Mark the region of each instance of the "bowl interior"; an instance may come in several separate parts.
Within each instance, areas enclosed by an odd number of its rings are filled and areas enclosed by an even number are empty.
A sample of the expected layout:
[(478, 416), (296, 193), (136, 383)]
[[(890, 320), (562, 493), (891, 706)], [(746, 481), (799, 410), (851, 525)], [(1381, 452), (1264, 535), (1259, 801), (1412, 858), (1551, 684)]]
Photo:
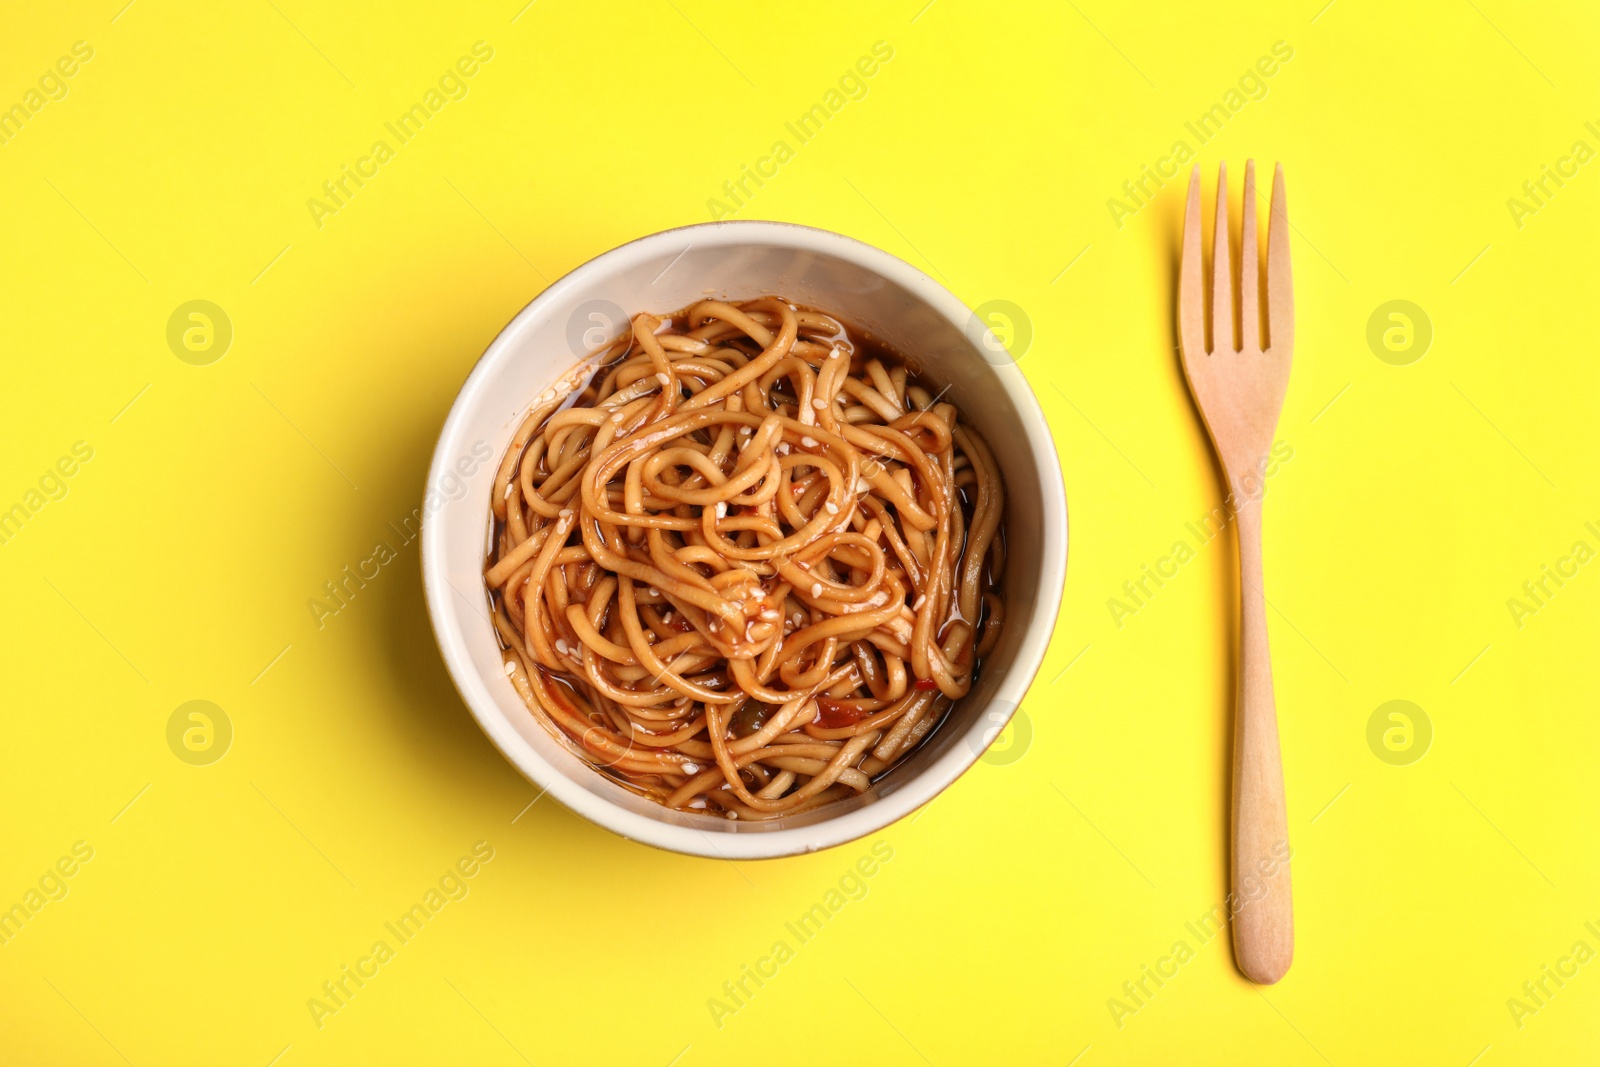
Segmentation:
[[(899, 798), (922, 804), (975, 760), (1013, 712), (1032, 678), (1054, 621), (1064, 560), (1065, 520), (1058, 469), (1041, 413), (1015, 365), (985, 361), (978, 346), (996, 343), (963, 305), (895, 258), (849, 239), (804, 228), (752, 223), (691, 228), (643, 238), (592, 261), (550, 287), (497, 338), (464, 388), (440, 441), (425, 511), (425, 568), (436, 631), (455, 680), (485, 729), (517, 767), (566, 803), (617, 831), (672, 847), (671, 838), (809, 831), (843, 820), (828, 836), (833, 844), (870, 831), (904, 812), (869, 811), (935, 769), (925, 794)], [(488, 499), (496, 468), (518, 424), (535, 397), (601, 343), (625, 330), (631, 313), (675, 311), (707, 296), (739, 300), (773, 294), (841, 316), (850, 326), (868, 331), (914, 362), (923, 381), (946, 393), (992, 448), (1006, 484), (1005, 628), (973, 689), (926, 742), (861, 795), (814, 811), (760, 823), (673, 811), (629, 791), (592, 767), (534, 718), (505, 677), (480, 575), (489, 544)], [(650, 834), (631, 815), (662, 826), (666, 839)], [(1061, 560), (1045, 559), (1047, 541), (1060, 547)]]

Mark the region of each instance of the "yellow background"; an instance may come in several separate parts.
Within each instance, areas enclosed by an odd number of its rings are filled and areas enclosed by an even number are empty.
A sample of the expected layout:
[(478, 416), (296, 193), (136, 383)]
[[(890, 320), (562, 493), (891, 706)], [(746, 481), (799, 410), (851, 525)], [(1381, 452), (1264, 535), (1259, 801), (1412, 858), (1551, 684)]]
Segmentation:
[[(1, 509), (18, 502), (77, 440), (95, 454), (0, 552), (5, 730), (0, 908), (18, 901), (79, 840), (95, 854), (0, 952), (0, 1058), (9, 1063), (925, 1063), (1555, 1064), (1600, 1060), (1600, 963), (1590, 962), (1519, 1028), (1506, 1003), (1600, 925), (1600, 862), (1594, 850), (1600, 564), (1589, 563), (1519, 628), (1506, 602), (1600, 525), (1593, 306), (1600, 163), (1588, 163), (1518, 228), (1506, 202), (1600, 123), (1593, 5), (1337, 0), (1258, 5), (1236, 18), (1090, 0), (1022, 6), (952, 0), (788, 6), (703, 0), (370, 5), (73, 1), (9, 6), (0, 29), (0, 104), (16, 102), (79, 39), (95, 54), (0, 152)], [(417, 507), (435, 435), (462, 379), (495, 332), (551, 279), (628, 238), (711, 217), (707, 205), (880, 40), (894, 56), (739, 212), (851, 233), (925, 267), (971, 305), (1002, 298), (1025, 309), (1034, 337), (1021, 362), (1051, 420), (1066, 479), (1073, 531), (1064, 611), (1018, 732), (915, 819), (822, 855), (756, 864), (709, 863), (628, 844), (543, 801), (481, 735), (446, 679), (425, 616), (414, 543), (320, 630), (306, 603)], [(1184, 138), (1204, 165), (1283, 161), (1288, 175), (1300, 340), (1278, 437), (1294, 448), (1266, 498), (1267, 585), (1294, 858), (1297, 958), (1284, 983), (1259, 991), (1236, 975), (1224, 937), (1201, 944), (1183, 925), (1223, 899), (1232, 544), (1214, 540), (1120, 627), (1107, 604), (1219, 500), (1217, 476), (1172, 348), (1181, 180), (1117, 226), (1106, 201)], [(319, 229), (305, 205), (479, 39), (495, 52), (454, 100)], [(306, 1005), (480, 840), (495, 859), (320, 1030)], [(167, 317), (193, 298), (224, 307), (235, 337), (220, 362), (192, 367), (167, 348)], [(191, 767), (167, 747), (167, 718), (193, 698), (224, 708), (235, 737), (221, 762)], [(1435, 737), (1420, 762), (1388, 766), (1367, 747), (1367, 719), (1391, 698), (1424, 708)], [(1393, 298), (1424, 308), (1435, 336), (1420, 362), (1390, 366), (1367, 346), (1368, 317)], [(784, 926), (823, 898), (877, 840), (894, 855), (810, 943), (796, 945)], [(1294, 53), (1206, 146), (1185, 130), (1280, 40)], [(783, 938), (796, 955), (720, 1028), (706, 1003)], [(1107, 1002), (1182, 939), (1196, 955), (1119, 1027)]]

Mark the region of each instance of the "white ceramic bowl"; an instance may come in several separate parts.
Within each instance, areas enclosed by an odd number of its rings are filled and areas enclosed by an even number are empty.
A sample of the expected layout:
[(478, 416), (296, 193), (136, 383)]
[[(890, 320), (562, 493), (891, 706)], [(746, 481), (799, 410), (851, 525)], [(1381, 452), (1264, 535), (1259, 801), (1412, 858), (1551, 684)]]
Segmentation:
[[(500, 333), (471, 372), (445, 422), (430, 470), (422, 531), (421, 559), (428, 606), (442, 656), (462, 697), (488, 736), (523, 774), (571, 810), (627, 838), (682, 853), (730, 859), (772, 858), (831, 847), (879, 830), (931, 800), (976, 761), (1021, 703), (1050, 641), (1062, 593), (1068, 536), (1065, 495), (1053, 442), (1038, 402), (1009, 354), (979, 318), (945, 288), (903, 260), (857, 240), (818, 229), (772, 222), (730, 221), (690, 226), (647, 236), (600, 255), (549, 286)], [(842, 316), (920, 363), (923, 379), (943, 388), (990, 444), (1005, 479), (1007, 557), (1004, 631), (971, 691), (927, 741), (859, 796), (789, 818), (757, 823), (674, 811), (630, 792), (582, 760), (535, 719), (504, 675), (497, 639), (488, 619), (482, 573), (489, 542), (489, 495), (497, 464), (533, 399), (596, 346), (621, 333), (632, 313), (676, 311), (709, 294), (737, 301), (771, 293)]]

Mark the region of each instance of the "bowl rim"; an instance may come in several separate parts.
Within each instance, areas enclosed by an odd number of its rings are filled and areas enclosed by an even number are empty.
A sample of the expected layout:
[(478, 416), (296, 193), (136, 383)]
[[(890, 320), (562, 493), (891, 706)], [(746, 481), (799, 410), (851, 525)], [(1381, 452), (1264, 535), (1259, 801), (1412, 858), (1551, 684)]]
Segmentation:
[[(714, 859), (751, 860), (804, 854), (844, 844), (885, 828), (933, 800), (975, 763), (1022, 703), (1044, 660), (1062, 602), (1069, 534), (1064, 482), (1054, 441), (1038, 399), (1014, 361), (990, 365), (1002, 390), (1023, 417), (1021, 426), (1039, 469), (1042, 522), (1038, 597), (1030, 618), (1015, 620), (1027, 628), (1007, 675), (987, 706), (1005, 708), (1005, 721), (981, 714), (967, 731), (967, 743), (952, 744), (937, 760), (911, 776), (889, 794), (834, 818), (800, 827), (717, 833), (642, 816), (588, 790), (541, 756), (506, 718), (472, 661), (448, 578), (446, 547), (431, 510), (422, 508), (420, 563), (426, 603), (435, 640), (454, 687), (484, 733), (522, 775), (569, 810), (622, 837), (673, 852)], [(427, 486), (437, 485), (466, 437), (468, 408), (512, 349), (510, 339), (528, 321), (573, 291), (602, 281), (608, 272), (693, 234), (694, 247), (765, 245), (822, 253), (850, 262), (899, 286), (969, 337), (974, 313), (941, 283), (901, 258), (858, 239), (824, 229), (789, 222), (734, 219), (691, 224), (647, 234), (596, 255), (546, 286), (499, 330), (466, 377), (441, 428), (427, 474)]]

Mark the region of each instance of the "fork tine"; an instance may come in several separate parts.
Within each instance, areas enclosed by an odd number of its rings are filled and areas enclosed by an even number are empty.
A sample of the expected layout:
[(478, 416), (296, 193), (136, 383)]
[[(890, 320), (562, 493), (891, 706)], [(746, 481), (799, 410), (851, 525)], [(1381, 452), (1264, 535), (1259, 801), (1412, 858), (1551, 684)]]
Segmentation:
[(1243, 185), (1240, 282), (1240, 350), (1247, 352), (1260, 352), (1261, 310), (1258, 297), (1259, 287), (1259, 253), (1257, 241), (1257, 214), (1254, 160), (1247, 160)]
[(1270, 210), (1267, 281), (1268, 303), (1268, 328), (1271, 351), (1288, 355), (1292, 354), (1294, 338), (1294, 308), (1284, 173), (1281, 163), (1276, 166)]
[(1179, 329), (1181, 350), (1186, 359), (1205, 355), (1205, 297), (1203, 283), (1202, 244), (1202, 224), (1200, 204), (1200, 173), (1197, 165), (1192, 171), (1184, 220), (1179, 287)]
[(1238, 348), (1244, 352), (1259, 352), (1261, 348), (1261, 251), (1256, 244), (1256, 160), (1245, 160), (1245, 204), (1242, 209), (1244, 216), (1238, 237)]
[(1213, 237), (1213, 283), (1211, 295), (1212, 352), (1237, 352), (1234, 324), (1234, 308), (1227, 197), (1226, 164), (1220, 163)]

